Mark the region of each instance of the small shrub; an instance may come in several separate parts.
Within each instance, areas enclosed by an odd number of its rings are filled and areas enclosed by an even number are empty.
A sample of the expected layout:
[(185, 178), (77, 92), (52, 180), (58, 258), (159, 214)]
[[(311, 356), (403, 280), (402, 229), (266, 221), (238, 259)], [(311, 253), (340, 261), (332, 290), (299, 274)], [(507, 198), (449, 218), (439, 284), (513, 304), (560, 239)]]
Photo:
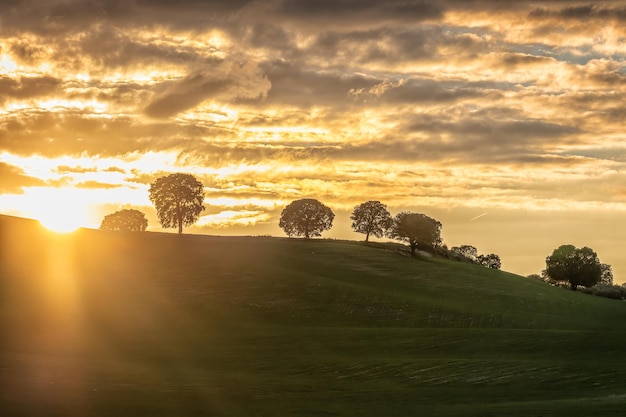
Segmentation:
[(626, 298), (626, 288), (616, 285), (600, 284), (595, 285), (595, 286), (587, 288), (581, 288), (581, 292), (597, 296), (621, 300)]

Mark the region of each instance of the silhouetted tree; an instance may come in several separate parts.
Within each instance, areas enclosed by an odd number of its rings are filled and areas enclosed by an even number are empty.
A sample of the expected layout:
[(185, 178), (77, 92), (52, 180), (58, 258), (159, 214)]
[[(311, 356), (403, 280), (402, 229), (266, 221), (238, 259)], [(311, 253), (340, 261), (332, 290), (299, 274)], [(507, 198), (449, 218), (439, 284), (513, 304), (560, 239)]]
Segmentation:
[(306, 198), (294, 201), (285, 207), (281, 214), (279, 225), (289, 237), (294, 236), (303, 236), (308, 239), (315, 236), (320, 236), (323, 231), (331, 229), (334, 215), (331, 209), (315, 199)]
[(578, 248), (572, 245), (563, 245), (553, 251), (552, 255), (546, 258), (546, 273), (552, 280), (569, 282), (571, 289), (575, 291), (578, 285), (590, 287), (600, 282), (602, 270), (600, 262), (596, 253), (588, 247)]
[(395, 216), (391, 226), (387, 232), (387, 236), (391, 238), (407, 242), (410, 246), (413, 257), (418, 246), (422, 246), (425, 248), (431, 248), (441, 244), (441, 238), (440, 236), (442, 224), (436, 220), (424, 214), (407, 212), (401, 212)]
[(472, 261), (476, 261), (478, 255), (476, 247), (469, 245), (462, 245), (458, 247), (451, 247), (451, 251), (465, 257), (466, 258)]
[(601, 276), (600, 283), (612, 286), (613, 284), (613, 276), (612, 269), (611, 265), (603, 263), (601, 265)]
[(501, 262), (500, 257), (496, 254), (491, 254), (483, 255), (479, 255), (476, 259), (479, 264), (488, 268), (496, 269), (500, 269), (501, 267)]
[(355, 207), (350, 218), (352, 221), (352, 229), (356, 232), (366, 234), (365, 241), (369, 242), (369, 236), (373, 235), (377, 237), (382, 237), (387, 229), (391, 226), (392, 220), (390, 213), (387, 211), (386, 206), (378, 201), (368, 201)]
[(198, 219), (200, 214), (204, 209), (203, 203), (204, 197), (204, 192), (203, 185), (192, 175), (180, 173), (175, 173), (158, 179), (150, 185), (150, 199), (155, 206), (159, 220), (163, 228), (171, 228), (178, 227), (178, 233), (182, 234), (183, 226), (187, 226), (195, 223)]
[(145, 231), (147, 227), (148, 222), (145, 216), (141, 211), (133, 209), (124, 209), (105, 216), (100, 226), (100, 230), (117, 231)]

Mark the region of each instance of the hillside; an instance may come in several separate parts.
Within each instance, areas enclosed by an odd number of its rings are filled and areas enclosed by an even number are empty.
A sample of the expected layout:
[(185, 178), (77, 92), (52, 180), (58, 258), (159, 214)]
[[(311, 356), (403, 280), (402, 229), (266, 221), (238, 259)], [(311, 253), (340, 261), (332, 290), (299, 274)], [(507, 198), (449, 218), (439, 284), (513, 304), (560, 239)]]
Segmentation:
[(69, 235), (54, 235), (30, 220), (0, 216), (0, 320), (3, 343), (0, 352), (0, 416), (318, 416), (322, 415), (395, 416), (419, 415), (448, 416), (619, 416), (626, 405), (626, 376), (623, 372), (626, 347), (626, 303), (577, 293), (482, 267), (435, 258), (415, 259), (400, 255), (389, 246), (359, 242), (258, 237), (226, 237), (148, 233), (112, 233), (84, 229)]

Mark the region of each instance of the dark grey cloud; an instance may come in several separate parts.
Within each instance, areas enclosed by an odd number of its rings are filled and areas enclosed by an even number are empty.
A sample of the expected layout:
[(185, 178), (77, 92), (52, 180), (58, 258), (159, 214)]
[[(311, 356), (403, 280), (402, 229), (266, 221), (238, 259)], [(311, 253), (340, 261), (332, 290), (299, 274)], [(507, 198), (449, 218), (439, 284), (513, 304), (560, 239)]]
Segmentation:
[(254, 63), (249, 62), (243, 64), (229, 63), (193, 73), (179, 81), (165, 83), (162, 87), (164, 91), (160, 92), (145, 108), (145, 113), (152, 117), (165, 118), (194, 107), (208, 99), (219, 99), (226, 102), (239, 99), (264, 99), (272, 84)]
[(15, 1), (3, 2), (0, 8), (0, 30), (8, 34), (17, 30), (42, 35), (56, 35), (88, 29), (92, 24), (114, 18), (127, 15), (130, 11), (130, 2), (98, 0), (85, 1), (79, 0), (53, 0), (49, 1), (43, 0), (19, 0)]
[(410, 29), (392, 28), (386, 27), (364, 30), (353, 31), (337, 30), (322, 32), (311, 46), (307, 48), (305, 56), (311, 55), (327, 59), (332, 63), (339, 60), (356, 63), (386, 62), (390, 61), (398, 63), (424, 60), (432, 58), (436, 55), (440, 42), (441, 28), (428, 26)]
[(460, 149), (470, 150), (476, 148), (483, 153), (486, 149), (511, 148), (515, 149), (528, 146), (541, 146), (581, 132), (578, 128), (520, 115), (516, 118), (501, 118), (496, 116), (509, 113), (515, 115), (515, 110), (485, 109), (478, 112), (468, 114), (459, 120), (449, 118), (444, 115), (437, 116), (429, 115), (416, 115), (406, 126), (406, 132), (419, 132), (433, 136), (446, 135), (456, 138), (452, 143)]
[(44, 45), (38, 45), (26, 40), (18, 38), (13, 40), (13, 43), (10, 44), (9, 49), (12, 54), (16, 59), (17, 62), (23, 63), (29, 65), (36, 65), (45, 60), (49, 55), (47, 49)]
[(295, 51), (297, 48), (291, 35), (287, 30), (278, 25), (262, 21), (252, 22), (248, 25), (238, 28), (233, 28), (237, 39), (241, 39), (244, 44), (259, 48), (268, 48), (282, 51), (282, 55), (288, 55), (290, 50)]
[[(116, 68), (132, 66), (140, 66), (164, 64), (174, 64), (184, 66), (188, 66), (200, 64), (217, 63), (221, 59), (206, 57), (211, 50), (205, 50), (199, 51), (190, 46), (180, 45), (164, 45), (146, 41), (140, 42), (132, 38), (122, 30), (107, 26), (90, 31), (81, 37), (76, 47), (80, 55), (89, 56), (94, 63), (106, 68)], [(59, 52), (63, 54), (64, 50)]]
[(626, 20), (626, 7), (623, 6), (613, 7), (610, 2), (602, 5), (592, 4), (588, 4), (560, 7), (541, 6), (535, 8), (529, 12), (529, 17), (538, 19), (545, 18), (560, 18), (566, 20), (573, 20), (584, 21), (592, 19), (614, 19), (620, 21)]
[(390, 0), (386, 1), (370, 0), (320, 0), (314, 1), (282, 0), (277, 2), (277, 13), (283, 15), (300, 19), (311, 19), (322, 18), (330, 20), (350, 18), (355, 20), (368, 19), (376, 20), (385, 19), (395, 19), (411, 21), (416, 21), (441, 18), (444, 12), (439, 3), (435, 1), (413, 0)]
[[(452, 102), (463, 99), (483, 97), (490, 94), (489, 90), (484, 84), (478, 85), (471, 83), (463, 82), (459, 83), (441, 82), (425, 79), (411, 79), (406, 82), (396, 87), (391, 87), (381, 94), (381, 99), (387, 103), (437, 103)], [(498, 93), (491, 96), (495, 99), (500, 94), (500, 90)], [(494, 92), (497, 89), (493, 88)]]
[(128, 116), (106, 117), (95, 114), (85, 114), (79, 111), (51, 112), (39, 110), (27, 110), (0, 117), (0, 151), (5, 151), (20, 155), (42, 154), (51, 157), (66, 155), (117, 156), (132, 152), (173, 150), (186, 147), (194, 147), (196, 142), (201, 143), (207, 138), (217, 137), (224, 139), (232, 135), (230, 131), (209, 125), (183, 125), (173, 122), (145, 122)]
[(501, 55), (500, 61), (503, 65), (509, 69), (513, 69), (521, 67), (526, 67), (534, 65), (551, 64), (555, 62), (555, 59), (550, 57), (540, 56), (522, 53), (506, 53)]
[(157, 96), (145, 109), (145, 113), (151, 117), (162, 118), (168, 117), (174, 115), (191, 108), (199, 104), (207, 98), (214, 97), (228, 89), (233, 83), (229, 80), (207, 78), (205, 74), (194, 74), (187, 77), (180, 82), (176, 83)]
[(23, 99), (46, 96), (59, 91), (61, 83), (59, 79), (50, 76), (26, 77), (12, 78), (8, 76), (0, 76), (0, 101), (4, 101), (10, 98)]
[(369, 161), (373, 163), (377, 161), (418, 162), (429, 162), (438, 161), (444, 164), (453, 164), (461, 161), (464, 165), (479, 164), (490, 164), (503, 163), (517, 165), (549, 166), (554, 165), (573, 165), (581, 162), (577, 157), (553, 154), (540, 148), (535, 148), (516, 143), (512, 140), (503, 139), (499, 142), (479, 141), (462, 141), (446, 142), (434, 138), (426, 140), (422, 139), (401, 139), (390, 137), (363, 143), (343, 146), (339, 149), (331, 148), (325, 149), (320, 153), (340, 160)]
[(267, 94), (267, 104), (280, 104), (300, 106), (304, 108), (319, 105), (329, 105), (341, 107), (350, 103), (349, 91), (353, 89), (369, 88), (375, 85), (377, 81), (358, 74), (343, 74), (339, 72), (311, 70), (286, 62), (277, 61), (261, 66), (271, 83), (271, 88)]

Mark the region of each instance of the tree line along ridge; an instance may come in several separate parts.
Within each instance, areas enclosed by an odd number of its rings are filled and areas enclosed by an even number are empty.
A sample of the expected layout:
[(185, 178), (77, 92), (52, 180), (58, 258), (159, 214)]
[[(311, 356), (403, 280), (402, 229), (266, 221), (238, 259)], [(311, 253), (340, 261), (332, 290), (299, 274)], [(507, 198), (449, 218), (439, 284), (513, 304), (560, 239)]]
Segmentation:
[[(441, 223), (425, 214), (405, 211), (392, 215), (380, 201), (371, 200), (357, 205), (350, 216), (351, 226), (354, 231), (365, 235), (365, 242), (369, 242), (370, 236), (391, 238), (408, 244), (412, 257), (419, 251), (435, 252), (451, 259), (474, 263), (493, 269), (501, 269), (501, 260), (497, 254), (478, 254), (476, 247), (469, 245), (454, 246), (449, 251), (441, 239)], [(179, 234), (183, 234), (183, 227), (195, 224), (204, 208), (204, 185), (192, 175), (183, 173), (174, 173), (157, 179), (149, 187), (149, 198), (155, 207), (159, 221), (163, 228), (177, 228)], [(596, 253), (588, 247), (577, 248), (572, 245), (562, 245), (546, 258), (546, 268), (540, 277), (534, 273), (530, 277), (553, 283), (566, 282), (573, 291), (579, 286), (589, 288), (598, 284), (613, 285), (613, 277), (610, 265), (601, 263)], [(293, 201), (284, 208), (280, 216), (279, 227), (290, 237), (298, 236), (307, 239), (319, 236), (324, 232), (331, 229), (335, 215), (331, 209), (316, 199), (304, 198)], [(146, 230), (148, 223), (144, 213), (135, 209), (123, 209), (105, 216), (100, 226), (101, 230), (138, 232)]]

